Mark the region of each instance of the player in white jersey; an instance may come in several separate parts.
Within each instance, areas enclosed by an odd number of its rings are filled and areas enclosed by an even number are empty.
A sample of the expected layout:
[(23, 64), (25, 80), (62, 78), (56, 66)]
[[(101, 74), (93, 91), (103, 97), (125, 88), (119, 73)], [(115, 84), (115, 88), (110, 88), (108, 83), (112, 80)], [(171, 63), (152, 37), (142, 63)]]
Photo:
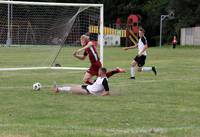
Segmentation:
[(100, 68), (98, 74), (99, 72), (99, 74), (95, 82), (91, 85), (82, 85), (66, 86), (57, 86), (55, 85), (53, 90), (54, 90), (55, 93), (62, 92), (73, 93), (78, 94), (89, 95), (87, 94), (96, 95), (105, 96), (109, 95), (109, 90), (108, 81), (106, 76), (106, 72), (107, 72), (106, 68)]
[(153, 71), (156, 76), (157, 74), (157, 72), (155, 67), (154, 66), (152, 67), (142, 67), (144, 66), (147, 55), (147, 51), (146, 51), (148, 47), (147, 41), (145, 36), (144, 35), (145, 32), (144, 29), (140, 29), (139, 32), (139, 40), (137, 44), (138, 45), (136, 45), (129, 47), (124, 48), (124, 50), (132, 49), (137, 48), (138, 48), (138, 54), (131, 63), (131, 70), (130, 68), (131, 75), (130, 79), (135, 79), (135, 70), (138, 70), (140, 72), (144, 71), (145, 72)]

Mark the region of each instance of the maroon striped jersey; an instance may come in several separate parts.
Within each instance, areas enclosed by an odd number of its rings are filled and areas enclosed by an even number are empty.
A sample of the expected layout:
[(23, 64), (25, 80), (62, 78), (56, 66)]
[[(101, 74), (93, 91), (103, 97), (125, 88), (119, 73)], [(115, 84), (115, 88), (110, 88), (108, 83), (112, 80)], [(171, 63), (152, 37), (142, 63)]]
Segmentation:
[(92, 64), (93, 64), (100, 61), (99, 58), (96, 47), (96, 42), (92, 41), (89, 42), (92, 42), (92, 46), (90, 46), (90, 47), (85, 49), (84, 53), (84, 57), (85, 56), (89, 55), (89, 59), (91, 63)]

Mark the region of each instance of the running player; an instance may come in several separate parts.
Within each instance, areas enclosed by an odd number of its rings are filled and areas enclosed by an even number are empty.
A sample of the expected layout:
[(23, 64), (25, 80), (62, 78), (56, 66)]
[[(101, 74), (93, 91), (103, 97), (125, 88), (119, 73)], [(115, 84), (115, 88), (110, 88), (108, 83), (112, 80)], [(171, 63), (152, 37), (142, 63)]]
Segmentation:
[(144, 35), (145, 32), (144, 29), (141, 28), (139, 31), (139, 39), (138, 44), (133, 46), (124, 48), (124, 50), (132, 49), (137, 48), (138, 48), (138, 54), (134, 59), (131, 64), (131, 70), (130, 68), (131, 75), (130, 79), (135, 79), (135, 72), (136, 68), (139, 72), (145, 71), (143, 72), (148, 72), (153, 71), (156, 76), (157, 74), (157, 72), (155, 67), (154, 66), (152, 67), (143, 67), (145, 64), (146, 57), (147, 55), (147, 51), (146, 51), (148, 47), (147, 41), (145, 36)]
[(91, 85), (82, 85), (66, 86), (60, 86), (60, 87), (56, 85), (55, 85), (53, 90), (54, 90), (55, 93), (62, 92), (71, 93), (87, 95), (89, 94), (94, 95), (106, 96), (109, 95), (109, 88), (108, 81), (106, 75), (106, 70), (107, 72), (106, 68), (100, 68), (98, 72), (98, 76), (95, 82)]
[[(102, 66), (102, 65), (99, 58), (96, 47), (96, 42), (90, 40), (89, 36), (85, 35), (82, 35), (80, 39), (81, 41), (81, 45), (84, 46), (73, 53), (74, 57), (78, 58), (80, 60), (84, 60), (87, 56), (88, 54), (91, 65), (90, 67), (85, 74), (85, 75), (83, 79), (84, 83), (88, 84), (92, 84), (93, 82), (92, 77), (94, 76), (98, 76), (98, 71)], [(121, 68), (117, 68), (113, 70), (108, 72), (107, 73), (106, 75), (108, 78), (117, 73), (121, 73), (125, 72), (125, 70)], [(81, 56), (80, 54), (83, 50), (84, 52)]]

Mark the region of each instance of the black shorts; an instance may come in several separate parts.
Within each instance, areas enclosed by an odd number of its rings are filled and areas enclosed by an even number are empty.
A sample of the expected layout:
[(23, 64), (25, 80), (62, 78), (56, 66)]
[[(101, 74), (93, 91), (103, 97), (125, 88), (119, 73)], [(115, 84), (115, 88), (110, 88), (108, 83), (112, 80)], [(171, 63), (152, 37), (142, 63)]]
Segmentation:
[(87, 88), (88, 85), (81, 85), (82, 89), (83, 89), (88, 93), (86, 94), (90, 94), (89, 90)]
[(137, 55), (134, 59), (138, 64), (139, 68), (140, 67), (144, 66), (146, 58), (146, 56), (144, 55), (139, 56)]

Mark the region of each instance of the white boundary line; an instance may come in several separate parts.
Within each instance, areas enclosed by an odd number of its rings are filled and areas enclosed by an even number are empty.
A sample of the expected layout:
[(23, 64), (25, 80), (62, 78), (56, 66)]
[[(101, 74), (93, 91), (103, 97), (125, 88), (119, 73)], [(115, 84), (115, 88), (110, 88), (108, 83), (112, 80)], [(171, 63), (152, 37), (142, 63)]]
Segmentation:
[(11, 71), (26, 70), (43, 70), (47, 69), (58, 70), (87, 70), (88, 68), (74, 67), (23, 67), (21, 68), (0, 68), (0, 71)]

